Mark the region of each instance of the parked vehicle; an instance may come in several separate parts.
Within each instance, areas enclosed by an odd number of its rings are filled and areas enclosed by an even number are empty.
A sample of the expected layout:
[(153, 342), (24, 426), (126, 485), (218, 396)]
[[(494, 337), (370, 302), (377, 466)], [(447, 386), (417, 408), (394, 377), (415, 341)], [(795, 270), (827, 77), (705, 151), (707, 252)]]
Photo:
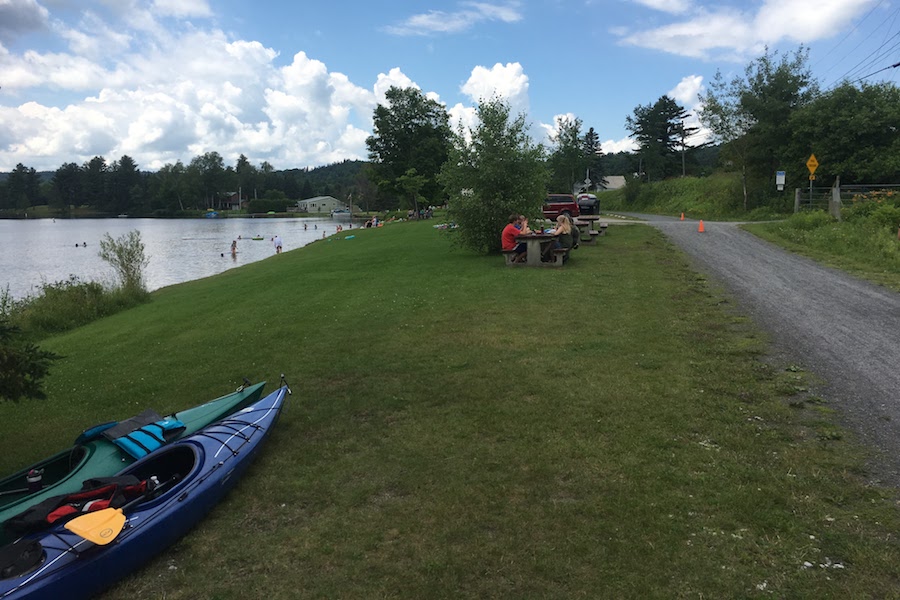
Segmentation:
[(595, 194), (585, 193), (577, 195), (577, 203), (582, 214), (599, 214), (600, 210), (600, 205), (599, 200)]
[(580, 211), (579, 206), (572, 194), (548, 194), (543, 207), (543, 216), (548, 219), (555, 220), (560, 214), (565, 214), (571, 217), (576, 217), (580, 215)]

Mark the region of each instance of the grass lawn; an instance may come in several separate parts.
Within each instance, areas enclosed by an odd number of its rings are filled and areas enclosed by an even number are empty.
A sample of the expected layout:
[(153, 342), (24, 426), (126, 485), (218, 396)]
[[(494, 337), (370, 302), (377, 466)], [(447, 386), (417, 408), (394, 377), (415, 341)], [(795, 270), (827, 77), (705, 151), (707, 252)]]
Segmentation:
[(295, 392), (263, 455), (231, 495), (177, 545), (105, 595), (104, 599), (484, 598), (900, 598), (897, 506), (894, 492), (864, 485), (863, 454), (837, 425), (827, 404), (807, 393), (807, 375), (790, 366), (766, 362), (766, 340), (694, 271), (658, 231), (641, 225), (616, 227), (595, 247), (582, 247), (564, 270), (506, 268), (500, 256), (481, 256), (449, 248), (445, 233), (424, 221), (356, 231), (207, 279), (157, 291), (150, 303), (41, 343), (63, 356), (48, 381), (48, 401), (0, 405), (1, 466), (7, 471), (60, 448), (86, 426), (153, 408), (164, 413), (233, 390), (243, 376), (276, 384), (283, 371)]

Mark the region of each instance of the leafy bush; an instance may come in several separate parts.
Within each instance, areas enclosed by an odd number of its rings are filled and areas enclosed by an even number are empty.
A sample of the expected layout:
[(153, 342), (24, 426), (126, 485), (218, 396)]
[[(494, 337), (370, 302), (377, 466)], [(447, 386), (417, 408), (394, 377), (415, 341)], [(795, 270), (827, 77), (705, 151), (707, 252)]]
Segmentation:
[(31, 338), (39, 338), (73, 329), (143, 302), (149, 298), (149, 294), (142, 288), (129, 288), (105, 289), (100, 283), (80, 281), (76, 276), (72, 276), (67, 280), (42, 285), (40, 294), (21, 300), (12, 302), (5, 314), (13, 324), (19, 327)]
[(134, 291), (145, 291), (144, 278), (144, 270), (149, 262), (144, 253), (144, 248), (139, 231), (133, 230), (114, 240), (107, 232), (100, 243), (101, 248), (100, 257), (111, 265), (115, 269), (123, 289)]
[(42, 399), (46, 397), (42, 389), (43, 378), (48, 374), (51, 362), (60, 357), (51, 352), (41, 350), (32, 343), (27, 341), (19, 328), (9, 324), (6, 320), (0, 320), (0, 400), (17, 401), (22, 398), (35, 398)]
[(454, 134), (449, 159), (444, 164), (438, 178), (449, 198), (449, 217), (459, 224), (459, 229), (454, 235), (454, 241), (478, 252), (500, 251), (500, 236), (510, 214), (523, 214), (529, 217), (539, 217), (549, 175), (545, 167), (542, 147), (534, 143), (528, 134), (524, 114), (511, 119), (509, 104), (500, 99), (494, 98), (480, 103), (477, 109), (478, 124), (467, 134), (461, 129)]
[(827, 225), (834, 224), (836, 221), (830, 214), (824, 211), (807, 211), (792, 215), (785, 223), (786, 226), (792, 229), (804, 231), (811, 231)]
[(286, 212), (288, 206), (294, 203), (286, 199), (252, 199), (248, 205), (248, 212), (258, 214), (263, 213), (267, 213), (271, 211), (278, 212)]
[(890, 204), (883, 204), (878, 206), (871, 214), (869, 221), (875, 228), (886, 228), (895, 231), (900, 227), (900, 207)]
[(842, 209), (841, 212), (842, 219), (851, 223), (863, 221), (869, 218), (874, 211), (878, 208), (878, 204), (874, 202), (858, 202), (854, 201), (851, 205)]
[(633, 206), (637, 205), (639, 198), (640, 198), (643, 186), (641, 180), (635, 177), (630, 176), (626, 176), (626, 185), (623, 192), (624, 195), (623, 200), (626, 206)]

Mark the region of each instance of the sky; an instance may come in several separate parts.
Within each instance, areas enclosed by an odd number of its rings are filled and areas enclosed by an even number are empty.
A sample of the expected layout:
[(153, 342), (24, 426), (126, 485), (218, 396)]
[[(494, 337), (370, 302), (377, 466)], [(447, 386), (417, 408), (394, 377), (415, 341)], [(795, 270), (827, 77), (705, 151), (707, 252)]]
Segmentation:
[(846, 80), (899, 82), (900, 68), (881, 70), (900, 61), (900, 0), (443, 0), (374, 2), (331, 0), (0, 0), (0, 171), (9, 172), (19, 163), (42, 172), (102, 155), (110, 163), (126, 154), (150, 171), (215, 150), (232, 166), (243, 153), (254, 165), (267, 161), (277, 169), (314, 167), (351, 159), (367, 160), (365, 140), (372, 132), (372, 114), (390, 86), (414, 87), (445, 105), (453, 125), (473, 126), (474, 108), (481, 99), (504, 97), (514, 114), (525, 113), (533, 140), (549, 145), (560, 118), (580, 118), (583, 131), (593, 126), (606, 153), (634, 148), (624, 121), (636, 108), (668, 95), (694, 114), (699, 95), (718, 70), (727, 77), (740, 76), (747, 64), (767, 51), (792, 52), (802, 44), (809, 49), (809, 65), (824, 90)]

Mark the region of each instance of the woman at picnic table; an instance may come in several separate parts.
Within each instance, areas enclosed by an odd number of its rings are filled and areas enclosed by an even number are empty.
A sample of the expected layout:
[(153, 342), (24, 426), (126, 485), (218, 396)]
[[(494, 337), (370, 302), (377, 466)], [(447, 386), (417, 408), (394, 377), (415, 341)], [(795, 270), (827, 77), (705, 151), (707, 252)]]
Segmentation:
[[(574, 247), (573, 225), (572, 221), (565, 215), (559, 215), (556, 221), (557, 227), (550, 233), (558, 237), (544, 250), (543, 260), (549, 260), (553, 250), (563, 248), (570, 250)], [(565, 263), (568, 259), (568, 251), (563, 259)]]
[(532, 233), (528, 226), (528, 221), (523, 215), (515, 214), (511, 214), (506, 225), (501, 234), (501, 247), (503, 251), (513, 250), (517, 253), (516, 262), (524, 262), (526, 259), (526, 244), (517, 242), (516, 237), (525, 234)]

